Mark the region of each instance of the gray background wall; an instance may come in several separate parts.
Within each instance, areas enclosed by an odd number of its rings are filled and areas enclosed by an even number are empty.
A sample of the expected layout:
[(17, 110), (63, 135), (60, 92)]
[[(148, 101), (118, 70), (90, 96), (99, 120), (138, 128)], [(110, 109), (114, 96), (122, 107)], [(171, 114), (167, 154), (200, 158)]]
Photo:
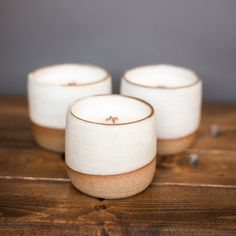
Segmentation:
[(118, 92), (120, 77), (124, 70), (134, 66), (152, 63), (170, 63), (192, 68), (204, 77), (204, 99), (211, 100), (236, 101), (236, 0), (0, 0), (0, 94), (26, 94), (26, 75), (33, 68), (42, 66), (47, 64), (67, 62), (85, 62), (94, 63), (108, 68), (113, 74), (115, 92)]

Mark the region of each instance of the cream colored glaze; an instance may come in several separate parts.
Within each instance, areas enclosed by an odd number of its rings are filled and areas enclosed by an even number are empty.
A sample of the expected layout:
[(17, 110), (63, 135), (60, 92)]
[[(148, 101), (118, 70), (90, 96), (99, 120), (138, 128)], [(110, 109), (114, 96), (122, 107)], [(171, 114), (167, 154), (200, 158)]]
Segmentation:
[[(156, 154), (156, 139), (153, 109), (150, 105), (136, 99), (117, 95), (107, 95), (105, 96), (94, 96), (80, 100), (72, 104), (68, 112), (66, 130), (66, 151), (65, 160), (67, 165), (72, 169), (80, 173), (96, 175), (113, 175), (120, 174), (132, 171), (142, 167), (149, 163)], [(122, 115), (126, 112), (126, 119), (127, 123), (115, 124), (98, 123), (101, 117), (106, 117), (110, 115), (111, 111), (116, 112), (116, 116)], [(96, 106), (96, 113), (88, 113), (89, 109), (93, 110)], [(83, 109), (86, 110), (85, 114)]]

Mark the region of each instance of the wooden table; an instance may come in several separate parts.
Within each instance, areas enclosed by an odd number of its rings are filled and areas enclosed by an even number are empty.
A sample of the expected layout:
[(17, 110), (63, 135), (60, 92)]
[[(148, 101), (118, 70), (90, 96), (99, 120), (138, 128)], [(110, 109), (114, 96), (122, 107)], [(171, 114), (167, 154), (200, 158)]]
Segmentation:
[[(47, 151), (38, 147), (33, 140), (28, 117), (26, 99), (21, 97), (0, 97), (0, 235), (14, 235), (18, 234), (35, 235), (67, 234), (106, 235), (216, 235), (236, 235), (236, 104), (206, 104), (203, 108), (203, 116), (198, 139), (193, 147), (182, 154), (170, 157), (164, 159), (162, 164), (158, 166), (152, 185), (142, 193), (130, 198), (115, 200), (96, 199), (85, 195), (75, 189), (70, 183), (65, 172), (63, 156), (59, 154)], [(209, 134), (208, 128), (212, 123), (220, 128), (220, 134), (216, 136)], [(195, 164), (190, 162), (188, 158), (190, 153), (197, 154), (198, 159)]]

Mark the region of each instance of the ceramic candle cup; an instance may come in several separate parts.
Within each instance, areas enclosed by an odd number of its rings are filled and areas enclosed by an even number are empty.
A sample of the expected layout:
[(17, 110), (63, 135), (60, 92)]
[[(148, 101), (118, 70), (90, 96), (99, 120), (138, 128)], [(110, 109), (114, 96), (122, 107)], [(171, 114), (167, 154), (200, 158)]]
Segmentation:
[(81, 191), (89, 195), (105, 199), (122, 198), (134, 195), (144, 190), (151, 182), (154, 175), (156, 163), (156, 141), (154, 111), (151, 105), (141, 100), (134, 98), (118, 95), (104, 95), (99, 96), (94, 96), (77, 101), (71, 105), (67, 115), (66, 136), (66, 144), (65, 159), (67, 167), (67, 173), (73, 185)]
[(149, 102), (154, 108), (157, 113), (156, 119), (157, 153), (160, 155), (168, 155), (178, 153), (189, 147), (195, 139), (200, 120), (201, 112), (202, 82), (196, 74), (192, 71), (184, 68), (168, 65), (151, 65), (132, 69), (126, 72), (123, 77), (121, 83), (121, 94), (137, 97)]
[(32, 130), (36, 141), (40, 146), (53, 151), (64, 152), (65, 147), (65, 133), (66, 115), (69, 104), (78, 99), (84, 97), (96, 94), (104, 94), (111, 93), (111, 77), (107, 71), (99, 67), (93, 65), (71, 64), (62, 64), (60, 65), (54, 65), (38, 69), (32, 72), (28, 76), (28, 93), (29, 113), (32, 124)]

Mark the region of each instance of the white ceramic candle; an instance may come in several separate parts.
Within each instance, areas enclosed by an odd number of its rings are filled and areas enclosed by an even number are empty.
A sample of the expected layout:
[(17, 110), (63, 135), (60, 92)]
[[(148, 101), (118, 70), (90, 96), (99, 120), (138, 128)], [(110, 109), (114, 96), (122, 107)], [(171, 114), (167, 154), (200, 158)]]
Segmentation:
[(111, 93), (111, 77), (107, 71), (99, 67), (93, 65), (79, 64), (63, 64), (59, 65), (55, 65), (41, 68), (31, 72), (28, 76), (28, 91), (29, 113), (32, 124), (32, 128), (35, 139), (39, 145), (47, 149), (60, 152), (64, 152), (66, 115), (69, 104), (78, 99), (84, 97), (96, 94), (106, 94)]
[(121, 83), (121, 94), (137, 97), (149, 102), (154, 108), (157, 113), (156, 120), (157, 150), (158, 154), (163, 155), (175, 154), (182, 151), (191, 145), (195, 138), (197, 130), (199, 126), (201, 111), (202, 87), (202, 81), (193, 71), (183, 68), (170, 65), (148, 65), (150, 66), (137, 67), (126, 72), (123, 77)]
[(73, 185), (81, 191), (89, 195), (102, 198), (121, 198), (130, 196), (138, 193), (142, 191), (150, 184), (155, 172), (156, 158), (156, 141), (154, 111), (151, 105), (141, 100), (134, 98), (118, 95), (100, 95), (87, 98), (77, 101), (71, 105), (67, 115), (65, 160), (66, 162), (68, 175)]

